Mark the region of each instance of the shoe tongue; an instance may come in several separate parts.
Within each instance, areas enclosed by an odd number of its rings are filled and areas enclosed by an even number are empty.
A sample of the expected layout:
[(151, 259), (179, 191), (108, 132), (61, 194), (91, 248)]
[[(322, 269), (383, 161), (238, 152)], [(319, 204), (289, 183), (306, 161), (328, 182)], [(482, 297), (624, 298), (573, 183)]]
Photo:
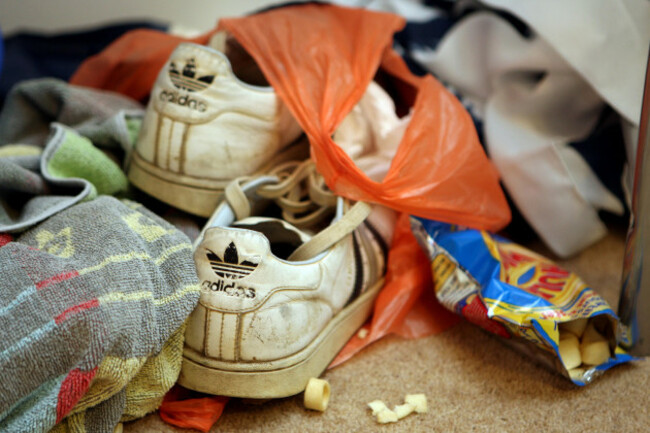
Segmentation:
[(214, 34), (210, 39), (207, 45), (212, 48), (223, 53), (225, 52), (226, 48), (226, 43), (228, 35), (226, 31), (219, 31)]
[(294, 250), (304, 243), (311, 239), (310, 235), (302, 231), (285, 221), (276, 218), (266, 217), (248, 217), (236, 222), (231, 227), (246, 229), (262, 233), (269, 240), (272, 252), (277, 256), (284, 259), (288, 258)]

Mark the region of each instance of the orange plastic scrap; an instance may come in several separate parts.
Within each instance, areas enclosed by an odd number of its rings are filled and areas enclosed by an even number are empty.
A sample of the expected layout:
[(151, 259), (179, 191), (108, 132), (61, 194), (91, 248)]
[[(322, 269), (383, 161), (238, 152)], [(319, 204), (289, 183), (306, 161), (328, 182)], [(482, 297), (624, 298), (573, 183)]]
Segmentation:
[(161, 69), (177, 45), (182, 42), (192, 42), (206, 45), (214, 30), (195, 38), (184, 38), (149, 29), (138, 29), (126, 33), (116, 40), (100, 53), (85, 60), (75, 72), (70, 80), (71, 84), (113, 91), (123, 94), (140, 101), (147, 97)]
[[(354, 199), (383, 204), (403, 212), (427, 218), (495, 231), (504, 227), (510, 220), (510, 211), (498, 181), (498, 174), (487, 158), (481, 147), (471, 118), (459, 101), (431, 76), (418, 78), (409, 72), (401, 58), (391, 49), (392, 34), (404, 26), (404, 19), (390, 14), (318, 4), (309, 4), (277, 9), (249, 17), (220, 20), (220, 27), (231, 32), (255, 59), (271, 84), (292, 112), (310, 139), (312, 156), (330, 188), (338, 194)], [(333, 141), (331, 135), (346, 115), (359, 100), (380, 66), (389, 73), (418, 88), (411, 121), (384, 180), (379, 184), (369, 179)]]
[(228, 397), (218, 396), (207, 396), (193, 392), (177, 385), (175, 385), (165, 396), (159, 410), (159, 414), (162, 420), (169, 424), (182, 428), (190, 428), (199, 430), (207, 433), (220, 417), (229, 399)]
[(368, 334), (364, 339), (357, 334), (350, 339), (329, 366), (331, 368), (341, 364), (368, 345), (388, 334), (394, 334), (409, 339), (420, 338), (442, 332), (458, 322), (458, 317), (441, 306), (434, 296), (429, 260), (419, 246), (411, 231), (408, 214), (401, 214), (396, 227), (395, 236), (389, 255), (386, 282), (375, 303), (372, 318), (364, 328), (368, 330)]

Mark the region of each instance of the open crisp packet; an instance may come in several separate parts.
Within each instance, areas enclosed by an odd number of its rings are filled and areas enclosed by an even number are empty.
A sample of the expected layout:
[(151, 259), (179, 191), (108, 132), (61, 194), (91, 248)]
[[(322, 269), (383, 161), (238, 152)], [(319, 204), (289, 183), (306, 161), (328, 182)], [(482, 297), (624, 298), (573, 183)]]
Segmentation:
[(502, 337), (504, 342), (570, 379), (577, 385), (586, 385), (612, 366), (635, 359), (617, 345), (618, 318), (606, 302), (574, 274), (559, 267), (553, 262), (506, 239), (488, 232), (460, 227), (455, 225), (412, 217), (411, 224), (414, 235), (430, 258), (436, 296), (442, 305), (488, 331)]

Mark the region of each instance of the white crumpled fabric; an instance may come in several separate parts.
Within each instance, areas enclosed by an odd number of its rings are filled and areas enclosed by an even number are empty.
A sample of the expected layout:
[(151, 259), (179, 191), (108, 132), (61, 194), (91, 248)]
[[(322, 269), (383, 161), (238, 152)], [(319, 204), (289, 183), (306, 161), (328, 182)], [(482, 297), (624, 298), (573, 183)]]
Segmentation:
[[(409, 53), (419, 64), (456, 90), (483, 121), (485, 145), (502, 178), (504, 185), (525, 218), (556, 255), (566, 257), (576, 253), (602, 238), (606, 232), (606, 225), (599, 219), (598, 210), (604, 210), (621, 215), (624, 211), (623, 203), (604, 186), (586, 162), (569, 143), (582, 140), (591, 133), (605, 107), (609, 105), (620, 115), (629, 166), (634, 167), (639, 119), (650, 35), (650, 2), (643, 0), (550, 0), (543, 2), (528, 0), (484, 0), (482, 4), (511, 14), (527, 24), (534, 31), (532, 36), (524, 37), (505, 19), (489, 10), (475, 12), (457, 22), (443, 37), (435, 49), (421, 48)], [(423, 14), (426, 7), (416, 2), (383, 0), (367, 3), (368, 8), (401, 13), (410, 21), (424, 21), (433, 17), (434, 13)], [(623, 189), (631, 190), (631, 174), (628, 170)], [(461, 8), (472, 2), (458, 2), (456, 6)]]

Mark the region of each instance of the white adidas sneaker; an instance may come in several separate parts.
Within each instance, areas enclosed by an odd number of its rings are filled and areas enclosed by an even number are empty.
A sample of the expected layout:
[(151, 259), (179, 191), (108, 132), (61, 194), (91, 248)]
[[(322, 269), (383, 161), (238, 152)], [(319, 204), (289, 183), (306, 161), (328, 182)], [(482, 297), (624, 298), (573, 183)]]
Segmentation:
[[(316, 173), (312, 162), (301, 163), (286, 163), (277, 169), (274, 176), (259, 177), (246, 183), (234, 182), (226, 189), (225, 196), (197, 242), (194, 257), (202, 287), (200, 302), (189, 318), (182, 367), (179, 382), (184, 387), (212, 394), (251, 398), (273, 398), (289, 396), (303, 391), (310, 378), (319, 376), (347, 341), (369, 316), (375, 298), (383, 284), (387, 251), (391, 241), (396, 214), (388, 209), (359, 202), (353, 205), (343, 198), (333, 196)], [(274, 208), (283, 215), (279, 218), (268, 216)]]
[(265, 172), (283, 160), (307, 158), (309, 150), (306, 140), (295, 141), (301, 134), (301, 129), (286, 107), (267, 83), (254, 61), (234, 40), (221, 37), (213, 44), (222, 50), (189, 43), (179, 44), (162, 69), (153, 88), (138, 140), (129, 165), (128, 177), (135, 186), (160, 200), (190, 213), (207, 217), (214, 211), (224, 187), (234, 178)]

